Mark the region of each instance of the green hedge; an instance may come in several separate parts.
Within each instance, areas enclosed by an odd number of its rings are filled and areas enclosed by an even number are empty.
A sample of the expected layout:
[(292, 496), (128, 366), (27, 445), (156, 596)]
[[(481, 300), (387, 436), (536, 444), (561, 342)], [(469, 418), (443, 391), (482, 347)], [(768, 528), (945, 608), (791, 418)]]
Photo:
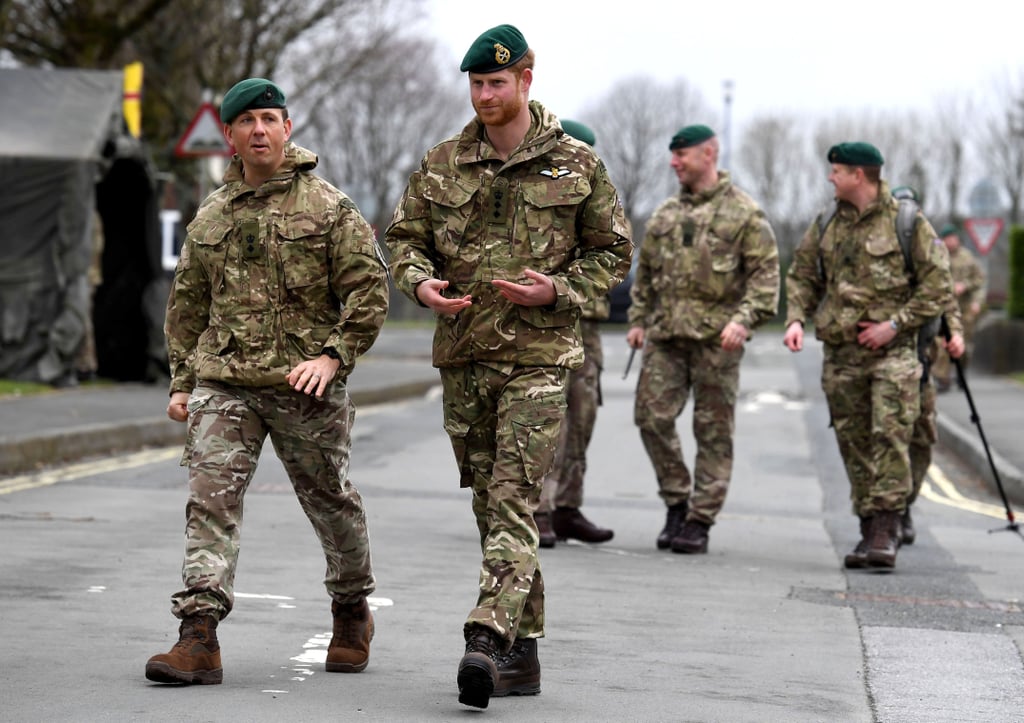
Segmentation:
[(1009, 267), (1007, 305), (1007, 317), (1011, 319), (1024, 319), (1024, 226), (1012, 225), (1008, 234), (1009, 252)]

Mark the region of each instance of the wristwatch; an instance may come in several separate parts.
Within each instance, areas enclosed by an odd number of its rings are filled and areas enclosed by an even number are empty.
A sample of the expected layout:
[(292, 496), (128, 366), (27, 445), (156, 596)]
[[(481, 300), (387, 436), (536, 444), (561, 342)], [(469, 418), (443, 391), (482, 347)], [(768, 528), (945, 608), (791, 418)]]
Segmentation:
[(326, 356), (339, 362), (341, 359), (339, 352), (333, 347), (329, 346), (326, 346), (322, 349), (321, 354)]
[(899, 327), (899, 326), (896, 320), (892, 319), (891, 318), (889, 322), (893, 331), (898, 331)]

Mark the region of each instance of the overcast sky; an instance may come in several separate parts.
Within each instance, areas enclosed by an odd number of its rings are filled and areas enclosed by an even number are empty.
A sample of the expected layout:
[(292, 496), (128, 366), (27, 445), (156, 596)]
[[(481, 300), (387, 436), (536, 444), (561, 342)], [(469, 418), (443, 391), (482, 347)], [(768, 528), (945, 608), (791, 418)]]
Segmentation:
[(962, 2), (909, 0), (834, 2), (827, 0), (715, 0), (674, 2), (670, 0), (521, 0), (487, 3), (476, 0), (428, 0), (431, 30), (451, 50), (455, 70), (469, 46), (482, 31), (504, 22), (517, 26), (538, 55), (531, 95), (562, 117), (574, 117), (613, 80), (642, 73), (667, 82), (682, 76), (722, 113), (724, 80), (733, 81), (733, 126), (739, 128), (752, 115), (773, 111), (813, 111), (877, 109), (932, 109), (937, 96), (991, 89), (996, 78), (1019, 77), (1024, 68), (1024, 5), (1015, 0), (971, 0)]

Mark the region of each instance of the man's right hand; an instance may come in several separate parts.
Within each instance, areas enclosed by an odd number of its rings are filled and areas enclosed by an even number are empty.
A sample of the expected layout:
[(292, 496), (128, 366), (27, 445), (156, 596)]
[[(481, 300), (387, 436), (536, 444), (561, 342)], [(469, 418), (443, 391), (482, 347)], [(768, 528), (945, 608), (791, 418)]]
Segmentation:
[(631, 327), (627, 334), (626, 341), (629, 346), (634, 349), (641, 349), (644, 344), (645, 333), (643, 327)]
[(784, 345), (793, 352), (798, 352), (802, 350), (803, 346), (803, 342), (804, 330), (801, 322), (793, 322), (787, 328), (783, 340)]
[(468, 295), (458, 298), (447, 298), (441, 293), (449, 284), (448, 280), (428, 279), (421, 282), (416, 286), (415, 295), (420, 302), (437, 313), (454, 316), (472, 304), (472, 296)]
[(188, 418), (187, 404), (190, 397), (190, 393), (184, 392), (174, 392), (171, 395), (167, 410), (168, 417), (174, 421), (181, 422), (186, 422)]

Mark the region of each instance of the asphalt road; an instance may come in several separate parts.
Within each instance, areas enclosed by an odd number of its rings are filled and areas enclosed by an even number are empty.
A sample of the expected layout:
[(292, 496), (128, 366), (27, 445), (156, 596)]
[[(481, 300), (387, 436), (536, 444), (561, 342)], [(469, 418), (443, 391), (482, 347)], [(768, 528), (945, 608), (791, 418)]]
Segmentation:
[[(1020, 573), (1024, 542), (1012, 533), (989, 533), (1001, 527), (1000, 507), (955, 459), (938, 455), (925, 498), (917, 503), (918, 542), (901, 550), (894, 574), (842, 570), (841, 559), (857, 540), (846, 485), (818, 386), (819, 360), (812, 352), (794, 358), (770, 336), (752, 341), (743, 364), (733, 485), (706, 555), (690, 557), (654, 549), (665, 512), (631, 416), (637, 367), (622, 381), (627, 349), (610, 338), (605, 347), (604, 401), (592, 445), (584, 512), (616, 533), (605, 545), (561, 544), (541, 556), (547, 591), (547, 636), (540, 644), (544, 691), (537, 697), (495, 699), (485, 712), (458, 705), (455, 679), (464, 618), (475, 600), (480, 550), (467, 492), (458, 488), (436, 392), (404, 402), (361, 409), (357, 416), (351, 474), (367, 504), (378, 588), (373, 598), (377, 627), (369, 668), (359, 675), (326, 674), (322, 666), (330, 628), (329, 601), (322, 587), (324, 559), (269, 444), (247, 497), (235, 610), (220, 626), (225, 684), (187, 688), (153, 685), (142, 676), (145, 660), (177, 639), (168, 599), (180, 584), (185, 472), (176, 464), (180, 449), (162, 448), (50, 470), (20, 490), (0, 495), (0, 651), (0, 717), (8, 721), (271, 721), (284, 720), (455, 721), (478, 715), (499, 721), (1014, 721), (1024, 720), (1024, 633)], [(693, 456), (688, 413), (680, 421), (688, 462)]]

